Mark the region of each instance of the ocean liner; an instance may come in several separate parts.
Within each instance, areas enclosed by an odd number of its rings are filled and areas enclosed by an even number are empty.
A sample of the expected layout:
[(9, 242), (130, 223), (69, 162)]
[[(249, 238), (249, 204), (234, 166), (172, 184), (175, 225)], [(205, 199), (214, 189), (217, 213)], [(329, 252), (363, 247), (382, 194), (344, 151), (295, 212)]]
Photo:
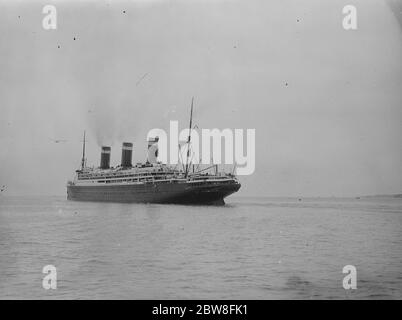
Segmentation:
[[(225, 197), (238, 191), (241, 185), (234, 174), (218, 170), (218, 166), (214, 165), (201, 169), (189, 161), (190, 146), (187, 152), (187, 160), (185, 164), (173, 166), (156, 161), (158, 151), (157, 147), (158, 137), (148, 140), (148, 151), (153, 150), (155, 157), (149, 157), (145, 163), (132, 164), (133, 143), (123, 142), (122, 149), (121, 164), (115, 167), (110, 167), (111, 146), (102, 146), (101, 151), (100, 167), (96, 168), (86, 166), (85, 151), (85, 131), (84, 133), (83, 150), (81, 168), (77, 170), (74, 179), (67, 183), (67, 196), (68, 200), (144, 203), (200, 204), (217, 205), (223, 205)], [(192, 128), (192, 116), (193, 104), (192, 102), (189, 129)], [(189, 130), (188, 146), (191, 142), (191, 130)]]

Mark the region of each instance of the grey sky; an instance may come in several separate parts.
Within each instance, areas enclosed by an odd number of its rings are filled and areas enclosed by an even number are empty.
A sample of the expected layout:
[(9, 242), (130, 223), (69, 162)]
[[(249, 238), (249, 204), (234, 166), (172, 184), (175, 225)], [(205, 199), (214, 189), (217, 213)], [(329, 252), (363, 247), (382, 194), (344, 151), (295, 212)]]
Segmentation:
[[(122, 140), (133, 141), (135, 161), (145, 160), (146, 132), (155, 127), (167, 128), (170, 118), (186, 127), (191, 97), (196, 96), (195, 123), (201, 128), (256, 128), (256, 170), (253, 176), (241, 178), (243, 186), (239, 195), (296, 195), (318, 196), (394, 193), (402, 192), (402, 34), (398, 20), (401, 1), (362, 0), (353, 2), (358, 12), (358, 31), (345, 31), (342, 27), (342, 9), (349, 1), (290, 0), (200, 1), (8, 1), (2, 0), (0, 8), (0, 185), (7, 185), (8, 194), (64, 194), (66, 183), (80, 163), (82, 131), (88, 130), (88, 163), (99, 164), (99, 140), (113, 140), (112, 158), (115, 163), (119, 161)], [(45, 4), (55, 4), (58, 11), (58, 30), (48, 32), (42, 28), (42, 9)], [(67, 139), (66, 143), (56, 143), (51, 139)]]

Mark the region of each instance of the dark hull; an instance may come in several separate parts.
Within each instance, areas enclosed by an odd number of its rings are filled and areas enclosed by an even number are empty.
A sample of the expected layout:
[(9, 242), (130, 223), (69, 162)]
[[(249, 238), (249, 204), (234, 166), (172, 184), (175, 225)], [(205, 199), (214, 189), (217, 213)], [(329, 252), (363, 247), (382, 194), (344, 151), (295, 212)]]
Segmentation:
[(190, 183), (152, 183), (133, 185), (115, 185), (87, 186), (67, 185), (67, 198), (70, 200), (85, 201), (99, 201), (114, 202), (137, 203), (162, 203), (185, 204), (200, 204), (223, 205), (225, 197), (239, 190), (240, 184), (236, 182), (228, 181), (224, 182), (200, 182), (196, 184)]

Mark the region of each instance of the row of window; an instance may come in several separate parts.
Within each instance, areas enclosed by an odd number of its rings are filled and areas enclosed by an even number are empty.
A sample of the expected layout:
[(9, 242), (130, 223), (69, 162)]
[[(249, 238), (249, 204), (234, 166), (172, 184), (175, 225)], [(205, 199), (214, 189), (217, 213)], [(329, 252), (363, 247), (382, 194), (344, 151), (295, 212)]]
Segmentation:
[(178, 173), (176, 172), (162, 172), (164, 173), (158, 172), (149, 172), (144, 177), (144, 173), (137, 173), (126, 175), (115, 175), (117, 174), (111, 175), (97, 175), (99, 174), (83, 175), (79, 174), (78, 177), (79, 180), (85, 180), (100, 179), (121, 178), (139, 178), (152, 176), (150, 177), (165, 177), (169, 175), (173, 175)]

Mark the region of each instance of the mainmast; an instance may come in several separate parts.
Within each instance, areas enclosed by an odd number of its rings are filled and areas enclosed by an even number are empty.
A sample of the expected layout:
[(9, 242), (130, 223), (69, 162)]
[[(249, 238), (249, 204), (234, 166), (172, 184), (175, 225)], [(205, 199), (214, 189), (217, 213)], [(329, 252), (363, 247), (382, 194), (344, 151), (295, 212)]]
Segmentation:
[(192, 123), (193, 107), (194, 97), (192, 97), (191, 108), (190, 117), (189, 130), (189, 134), (187, 144), (187, 151), (186, 164), (185, 177), (189, 176), (188, 175), (189, 165), (188, 160), (189, 162), (190, 150), (191, 135), (192, 127)]
[(85, 140), (86, 136), (85, 135), (86, 133), (84, 129), (83, 144), (83, 151), (81, 165), (81, 169), (83, 170), (85, 166), (85, 147), (86, 139)]

